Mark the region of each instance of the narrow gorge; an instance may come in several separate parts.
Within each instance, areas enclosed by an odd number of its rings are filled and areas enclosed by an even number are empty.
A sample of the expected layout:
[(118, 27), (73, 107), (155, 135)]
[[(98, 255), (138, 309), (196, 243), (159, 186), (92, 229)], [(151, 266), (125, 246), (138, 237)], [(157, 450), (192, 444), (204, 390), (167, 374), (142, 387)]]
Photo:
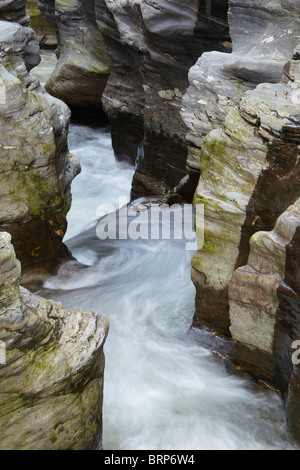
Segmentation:
[(0, 9), (0, 450), (198, 451), (203, 450), (299, 450), (300, 437), (300, 286), (299, 277), (300, 173), (300, 6), (297, 0), (115, 0), (1, 0)]

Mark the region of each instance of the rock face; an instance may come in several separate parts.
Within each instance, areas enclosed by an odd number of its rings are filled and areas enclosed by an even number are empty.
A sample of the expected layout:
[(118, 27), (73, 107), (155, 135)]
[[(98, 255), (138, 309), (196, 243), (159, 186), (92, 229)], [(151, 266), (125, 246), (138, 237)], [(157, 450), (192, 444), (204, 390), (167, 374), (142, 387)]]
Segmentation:
[[(298, 45), (291, 54), (291, 60), (286, 63), (280, 80), (276, 83), (262, 83), (252, 90), (246, 91), (239, 102), (227, 113), (223, 125), (204, 136), (205, 132), (212, 124), (207, 121), (196, 136), (200, 137), (192, 143), (197, 150), (201, 169), (201, 176), (194, 203), (205, 205), (205, 236), (204, 246), (193, 259), (192, 275), (197, 291), (194, 327), (208, 326), (225, 335), (232, 335), (235, 351), (232, 359), (237, 371), (245, 371), (280, 391), (285, 399), (288, 424), (294, 436), (300, 440), (300, 396), (299, 392), (300, 376), (299, 364), (292, 361), (294, 341), (299, 341), (300, 328), (299, 303), (299, 222), (300, 170), (299, 159), (300, 137), (300, 54)], [(271, 75), (277, 69), (274, 63), (271, 68)], [(252, 74), (254, 68), (249, 66)], [(206, 80), (208, 90), (210, 83)]]
[(46, 89), (53, 95), (61, 99), (73, 108), (88, 109), (102, 109), (101, 99), (110, 71), (110, 61), (105, 49), (103, 41), (95, 20), (94, 1), (74, 0), (70, 1), (64, 0), (48, 1), (40, 0), (38, 5), (43, 15), (56, 31), (59, 45), (57, 50), (58, 62), (46, 85)]
[(12, 235), (15, 249), (25, 271), (41, 265), (49, 267), (57, 263), (58, 257), (65, 257), (65, 250), (62, 241), (66, 228), (66, 215), (70, 207), (71, 202), (70, 183), (79, 170), (78, 161), (68, 153), (67, 136), (70, 112), (66, 105), (45, 92), (36, 79), (28, 74), (29, 70), (39, 62), (39, 48), (35, 33), (29, 28), (18, 24), (0, 21), (0, 118), (1, 124), (0, 147), (1, 157), (0, 180), (0, 231), (8, 231)]
[(224, 42), (229, 40), (227, 21), (227, 1), (202, 1), (166, 0), (158, 2), (153, 0), (131, 0), (121, 1), (95, 0), (98, 27), (102, 33), (112, 60), (113, 68), (103, 96), (104, 109), (112, 122), (115, 147), (117, 154), (119, 138), (131, 144), (133, 158), (137, 157), (139, 144), (143, 149), (133, 184), (132, 192), (134, 197), (152, 194), (159, 195), (175, 187), (186, 175), (186, 165), (187, 149), (185, 143), (186, 128), (180, 116), (181, 102), (188, 85), (188, 72), (190, 68), (204, 51), (227, 50)]
[[(29, 16), (27, 14), (25, 9), (26, 5), (26, 0), (10, 1), (1, 1), (0, 8), (0, 21), (5, 21), (18, 23), (24, 27), (22, 28), (16, 27), (10, 31), (11, 37), (7, 37), (7, 26), (3, 26), (3, 39), (1, 31), (1, 50), (0, 65), (4, 59), (6, 63), (10, 60), (5, 55), (7, 56), (11, 54), (22, 56), (26, 64), (27, 70), (29, 70), (40, 63), (39, 47), (36, 36), (33, 31), (29, 28), (30, 22)], [(17, 61), (16, 56), (12, 61), (12, 66)], [(14, 45), (14, 38), (17, 45)], [(17, 37), (13, 37), (14, 33)]]
[(57, 43), (56, 32), (42, 16), (40, 11), (38, 7), (38, 1), (28, 1), (26, 8), (27, 13), (30, 17), (30, 24), (32, 28), (36, 33), (39, 41), (40, 47), (45, 48), (50, 48), (52, 49), (57, 47)]
[(195, 325), (209, 325), (226, 334), (230, 325), (228, 297), (228, 285), (234, 271), (247, 263), (249, 252), (249, 240), (254, 233), (261, 230), (272, 230), (278, 218), (299, 196), (299, 136), (298, 132), (299, 114), (299, 68), (298, 53), (295, 51), (294, 60), (288, 63), (282, 80), (275, 84), (262, 84), (252, 91), (248, 91), (238, 106), (232, 108), (226, 116), (223, 127), (212, 131), (202, 140), (204, 134), (198, 134), (202, 149), (198, 148), (198, 156), (202, 173), (194, 204), (204, 204), (206, 212), (205, 242), (204, 247), (193, 260), (192, 276), (197, 290)]
[(189, 151), (187, 163), (190, 168), (201, 169), (200, 150), (204, 137), (212, 130), (222, 125), (226, 115), (232, 107), (238, 104), (245, 91), (255, 88), (258, 84), (266, 82), (273, 83), (280, 81), (283, 66), (291, 56), (299, 40), (300, 20), (300, 6), (297, 0), (278, 1), (260, 0), (246, 0), (242, 2), (229, 0), (229, 24), (233, 50), (231, 54), (225, 54), (220, 52), (204, 53), (199, 59), (195, 66), (191, 68), (189, 75), (190, 86), (183, 100), (183, 106), (182, 117), (188, 129), (187, 140)]
[(103, 375), (104, 365), (103, 346), (107, 333), (107, 320), (104, 316), (80, 309), (64, 310), (60, 304), (34, 296), (19, 285), (20, 275), (20, 264), (16, 258), (9, 233), (0, 233), (0, 342), (2, 349), (0, 369), (0, 417), (1, 431), (0, 450), (85, 450), (98, 447), (101, 437), (101, 428)]
[(27, 0), (2, 0), (0, 6), (0, 20), (3, 20), (11, 22), (16, 22), (24, 26), (29, 26), (30, 22), (29, 17), (26, 12), (26, 8)]
[(229, 290), (230, 306), (231, 331), (234, 342), (235, 352), (232, 360), (237, 367), (247, 371), (258, 379), (263, 379), (281, 392), (286, 400), (287, 417), (289, 426), (296, 438), (300, 440), (300, 395), (299, 391), (300, 377), (300, 365), (292, 360), (294, 351), (292, 347), (295, 341), (299, 341), (300, 335), (300, 302), (299, 267), (300, 199), (279, 218), (273, 231), (269, 232), (258, 232), (250, 240), (251, 249), (247, 265), (237, 270), (232, 277)]

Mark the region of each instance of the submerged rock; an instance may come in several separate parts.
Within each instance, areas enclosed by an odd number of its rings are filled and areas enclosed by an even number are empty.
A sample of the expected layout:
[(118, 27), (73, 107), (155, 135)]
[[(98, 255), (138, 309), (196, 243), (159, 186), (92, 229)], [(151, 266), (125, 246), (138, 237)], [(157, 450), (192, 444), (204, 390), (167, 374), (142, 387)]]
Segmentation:
[(0, 119), (1, 125), (0, 146), (1, 156), (0, 179), (0, 229), (11, 233), (18, 258), (21, 260), (24, 272), (39, 267), (51, 268), (57, 264), (60, 257), (65, 257), (65, 248), (62, 242), (66, 229), (66, 216), (71, 204), (70, 184), (75, 175), (79, 172), (79, 164), (76, 158), (69, 154), (67, 144), (67, 136), (70, 117), (70, 111), (65, 104), (46, 93), (35, 77), (28, 74), (28, 70), (39, 62), (38, 43), (35, 33), (29, 28), (18, 24), (0, 21)]
[(46, 89), (53, 95), (61, 99), (71, 107), (89, 110), (93, 108), (100, 110), (102, 106), (101, 98), (110, 72), (110, 61), (105, 49), (101, 34), (97, 27), (94, 8), (94, 1), (74, 0), (70, 1), (64, 0), (48, 1), (40, 0), (38, 5), (42, 13), (57, 32), (58, 44), (58, 62), (46, 85)]
[(0, 233), (0, 343), (2, 347), (0, 358), (0, 417), (1, 431), (0, 450), (84, 450), (97, 448), (101, 440), (102, 422), (101, 423), (104, 361), (103, 348), (108, 328), (108, 322), (105, 316), (81, 309), (64, 310), (61, 304), (35, 296), (19, 285), (21, 270), (8, 233)]

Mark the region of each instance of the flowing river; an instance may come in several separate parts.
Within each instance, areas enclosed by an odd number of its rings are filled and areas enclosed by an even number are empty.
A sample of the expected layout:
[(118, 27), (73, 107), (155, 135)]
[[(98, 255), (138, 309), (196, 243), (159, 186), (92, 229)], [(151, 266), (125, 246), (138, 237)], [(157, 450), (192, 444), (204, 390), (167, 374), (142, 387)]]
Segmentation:
[[(78, 261), (70, 261), (61, 268), (57, 276), (47, 280), (40, 294), (61, 301), (65, 307), (82, 307), (103, 313), (110, 319), (110, 330), (105, 347), (106, 360), (103, 415), (103, 446), (105, 450), (194, 450), (293, 449), (292, 441), (287, 431), (282, 401), (276, 394), (259, 389), (250, 381), (227, 374), (222, 360), (216, 358), (211, 350), (195, 341), (187, 334), (193, 319), (195, 290), (190, 279), (190, 265), (193, 252), (187, 251), (184, 240), (99, 240), (96, 235), (96, 213), (98, 205), (109, 203), (117, 208), (119, 196), (129, 198), (134, 167), (117, 161), (113, 153), (109, 128), (88, 126), (83, 123), (70, 125), (69, 150), (80, 159), (82, 172), (72, 184), (73, 204), (68, 217), (69, 226), (65, 241)], [(55, 61), (54, 54), (47, 52), (41, 65), (34, 72), (44, 83)]]

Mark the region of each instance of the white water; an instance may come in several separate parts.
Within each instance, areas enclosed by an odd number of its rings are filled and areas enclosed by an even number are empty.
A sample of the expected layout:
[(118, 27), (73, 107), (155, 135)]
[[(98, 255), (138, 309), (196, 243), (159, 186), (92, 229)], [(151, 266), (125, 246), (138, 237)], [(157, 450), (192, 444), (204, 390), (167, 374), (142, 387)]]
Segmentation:
[(46, 282), (44, 294), (61, 301), (67, 307), (80, 306), (107, 314), (110, 322), (110, 331), (105, 348), (106, 360), (104, 402), (103, 445), (106, 450), (130, 450), (147, 449), (151, 450), (252, 449), (287, 449), (292, 447), (286, 428), (282, 402), (274, 393), (260, 391), (250, 382), (227, 374), (222, 362), (216, 359), (209, 350), (192, 342), (186, 335), (193, 318), (195, 290), (190, 280), (190, 262), (192, 253), (185, 251), (184, 241), (99, 241), (96, 236), (95, 211), (99, 203), (118, 201), (119, 195), (129, 196), (133, 168), (122, 168), (117, 164), (110, 146), (109, 130), (72, 125), (70, 132), (70, 151), (81, 159), (82, 172), (73, 183), (73, 206), (69, 217), (70, 225), (66, 241), (72, 252), (85, 266), (72, 261), (64, 266), (58, 276)]

